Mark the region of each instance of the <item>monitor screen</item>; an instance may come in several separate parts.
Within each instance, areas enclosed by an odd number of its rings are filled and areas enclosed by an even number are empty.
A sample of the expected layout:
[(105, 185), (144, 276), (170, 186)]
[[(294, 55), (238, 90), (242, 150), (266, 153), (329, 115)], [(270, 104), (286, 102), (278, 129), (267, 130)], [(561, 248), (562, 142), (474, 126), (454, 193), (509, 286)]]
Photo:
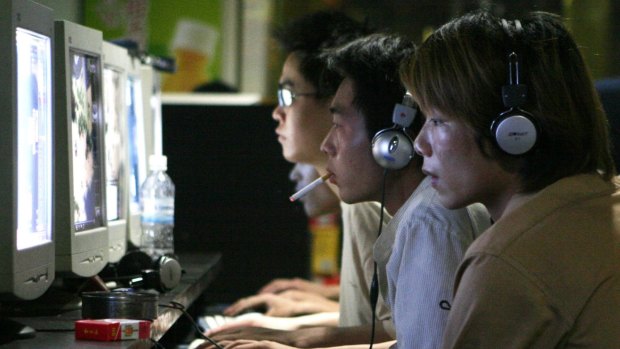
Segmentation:
[(126, 49), (109, 42), (104, 41), (102, 46), (103, 80), (103, 97), (105, 144), (105, 172), (106, 214), (108, 229), (108, 243), (109, 262), (116, 263), (122, 258), (126, 251), (127, 246), (128, 174), (128, 147), (126, 111), (126, 85), (129, 55)]
[(101, 153), (99, 148), (102, 122), (100, 80), (101, 82), (99, 57), (80, 52), (72, 49), (70, 53), (71, 67), (71, 104), (72, 110), (71, 121), (72, 159), (73, 181), (74, 219), (75, 231), (78, 232), (103, 226), (102, 203), (101, 168), (102, 164)]
[(102, 32), (72, 22), (59, 20), (55, 22), (54, 45), (54, 61), (55, 91), (54, 97), (55, 125), (54, 129), (55, 149), (54, 181), (55, 185), (54, 204), (54, 226), (57, 272), (62, 274), (71, 273), (80, 276), (94, 276), (107, 264), (109, 256), (108, 247), (109, 246), (105, 187), (105, 144), (103, 99)]
[(139, 192), (140, 186), (146, 175), (146, 161), (145, 157), (146, 153), (145, 146), (144, 123), (144, 117), (141, 80), (136, 76), (128, 75), (127, 94), (126, 98), (128, 110), (127, 118), (128, 124), (129, 142), (130, 169), (129, 173), (130, 177), (130, 212), (134, 214), (140, 212)]
[(21, 250), (46, 243), (51, 241), (52, 193), (52, 107), (50, 98), (52, 93), (51, 42), (51, 38), (23, 28), (17, 27), (15, 32), (17, 60), (17, 175), (17, 230), (16, 241), (17, 249)]
[(103, 79), (104, 95), (105, 130), (106, 158), (106, 193), (107, 215), (108, 221), (116, 221), (120, 219), (124, 216), (125, 209), (123, 200), (126, 181), (124, 177), (126, 175), (125, 162), (125, 139), (123, 131), (124, 115), (124, 89), (122, 84), (125, 84), (122, 72), (111, 66), (104, 66)]
[(15, 299), (30, 300), (40, 297), (51, 285), (55, 278), (55, 249), (56, 231), (54, 226), (56, 207), (54, 201), (57, 184), (54, 178), (54, 167), (57, 162), (55, 154), (56, 140), (53, 134), (55, 127), (55, 113), (54, 34), (53, 10), (29, 0), (3, 0), (0, 12), (0, 50), (2, 57), (0, 68), (0, 140), (0, 191), (0, 299)]

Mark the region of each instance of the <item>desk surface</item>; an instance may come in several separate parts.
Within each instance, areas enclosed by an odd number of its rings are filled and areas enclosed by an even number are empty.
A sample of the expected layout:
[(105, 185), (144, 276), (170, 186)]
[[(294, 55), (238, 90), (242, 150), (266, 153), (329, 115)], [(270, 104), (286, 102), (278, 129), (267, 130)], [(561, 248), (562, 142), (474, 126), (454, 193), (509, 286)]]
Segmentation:
[[(150, 348), (152, 343), (148, 342), (144, 343), (133, 341), (106, 342), (75, 340), (75, 333), (72, 329), (75, 321), (81, 319), (81, 310), (74, 310), (53, 316), (27, 317), (15, 317), (14, 319), (37, 330), (35, 338), (17, 340), (5, 345), (0, 345), (0, 348), (61, 348), (65, 349), (80, 348)], [(215, 277), (220, 268), (221, 254), (179, 254), (179, 260), (185, 272), (178, 287), (166, 294), (160, 295), (159, 304), (165, 304), (172, 301), (182, 304), (186, 309), (203, 293)], [(179, 310), (159, 306), (157, 319), (151, 325), (151, 338), (158, 341), (172, 326), (182, 314)]]

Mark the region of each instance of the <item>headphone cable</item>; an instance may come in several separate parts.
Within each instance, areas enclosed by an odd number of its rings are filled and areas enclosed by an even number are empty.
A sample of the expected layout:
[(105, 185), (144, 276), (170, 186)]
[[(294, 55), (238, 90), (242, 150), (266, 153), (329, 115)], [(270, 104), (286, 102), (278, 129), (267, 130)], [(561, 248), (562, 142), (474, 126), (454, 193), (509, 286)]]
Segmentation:
[[(378, 279), (377, 264), (374, 260), (373, 275), (370, 287), (371, 323), (371, 331), (370, 344), (369, 349), (373, 348), (375, 334), (376, 328), (376, 307), (378, 302), (379, 290)], [(388, 169), (384, 169), (382, 184), (382, 192), (380, 206), (380, 215), (378, 231), (377, 235), (377, 239), (381, 235), (384, 215), (386, 178), (387, 177)]]
[(214, 346), (219, 349), (224, 349), (221, 345), (214, 340), (204, 334), (203, 331), (193, 318), (187, 311), (183, 305), (179, 303), (174, 301), (170, 301), (169, 304), (159, 304), (160, 307), (164, 307), (174, 309), (180, 310), (184, 316), (188, 319), (198, 334), (201, 338), (206, 340)]

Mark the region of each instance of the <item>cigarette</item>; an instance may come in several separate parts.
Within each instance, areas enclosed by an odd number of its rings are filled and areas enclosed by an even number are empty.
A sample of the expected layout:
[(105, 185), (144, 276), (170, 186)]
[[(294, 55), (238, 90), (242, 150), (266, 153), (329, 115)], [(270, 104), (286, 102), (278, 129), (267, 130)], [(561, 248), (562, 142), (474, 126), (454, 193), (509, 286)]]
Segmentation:
[(316, 179), (312, 182), (307, 185), (291, 196), (289, 198), (290, 201), (293, 202), (303, 197), (309, 192), (315, 188), (319, 185), (323, 183), (333, 174), (329, 173), (328, 173)]

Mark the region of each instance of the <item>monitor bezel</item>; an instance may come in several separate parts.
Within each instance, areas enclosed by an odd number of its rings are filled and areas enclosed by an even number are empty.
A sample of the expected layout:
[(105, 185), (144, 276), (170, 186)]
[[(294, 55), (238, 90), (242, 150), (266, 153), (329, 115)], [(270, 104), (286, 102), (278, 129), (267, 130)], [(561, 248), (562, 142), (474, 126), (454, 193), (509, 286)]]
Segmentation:
[[(133, 79), (140, 88), (139, 95), (134, 101), (139, 109), (138, 114), (142, 113), (142, 116), (138, 115), (137, 124), (138, 132), (142, 132), (142, 137), (138, 137), (139, 144), (141, 155), (138, 159), (138, 166), (139, 170), (138, 177), (138, 183), (143, 183), (147, 175), (147, 158), (146, 129), (145, 125), (147, 117), (144, 104), (145, 98), (144, 85), (142, 69), (142, 62), (138, 57), (130, 56), (128, 72), (127, 70), (128, 80)], [(127, 217), (127, 235), (129, 243), (135, 248), (139, 248), (141, 236), (141, 211), (132, 200), (131, 194), (129, 197), (129, 202), (127, 208), (128, 212)], [(127, 176), (128, 186), (128, 191), (130, 191), (133, 184), (131, 182), (131, 175)], [(134, 136), (128, 133), (129, 138)], [(130, 162), (129, 166), (133, 166)], [(127, 118), (129, 121), (129, 114)], [(130, 174), (131, 168), (128, 173)], [(129, 132), (129, 126), (127, 131)]]
[[(55, 94), (57, 127), (55, 128), (56, 144), (55, 179), (56, 186), (55, 205), (56, 213), (55, 217), (56, 237), (56, 269), (58, 273), (68, 273), (85, 277), (94, 276), (104, 268), (108, 261), (108, 235), (105, 202), (105, 179), (99, 182), (102, 199), (101, 211), (103, 226), (77, 232), (74, 222), (72, 178), (73, 178), (71, 150), (71, 78), (71, 53), (76, 52), (99, 57), (98, 63), (99, 75), (99, 88), (101, 93), (102, 73), (102, 32), (65, 20), (56, 20), (55, 25), (55, 59), (56, 89)], [(100, 136), (97, 141), (101, 156), (105, 148), (104, 137)], [(105, 178), (105, 161), (101, 161), (100, 178)], [(99, 125), (101, 132), (103, 127)]]
[[(120, 215), (119, 219), (113, 220), (108, 220), (109, 254), (109, 262), (114, 263), (119, 261), (123, 256), (127, 249), (127, 233), (129, 196), (128, 184), (129, 158), (127, 125), (126, 90), (127, 71), (129, 67), (129, 54), (127, 49), (104, 40), (102, 47), (103, 55), (103, 67), (104, 73), (107, 68), (114, 70), (120, 75), (120, 88), (122, 111), (121, 110), (120, 121), (124, 123), (121, 127), (122, 138), (124, 143), (123, 151), (124, 153), (123, 160), (124, 171), (123, 178), (123, 188), (121, 200), (122, 202)], [(105, 95), (105, 79), (102, 92), (104, 106), (106, 102)], [(104, 120), (109, 116), (104, 114)]]
[[(0, 67), (0, 80), (6, 83), (0, 95), (0, 118), (11, 118), (0, 129), (0, 158), (9, 160), (0, 168), (0, 192), (7, 194), (2, 197), (8, 201), (0, 212), (0, 243), (3, 247), (0, 253), (0, 293), (2, 298), (14, 298), (28, 300), (40, 297), (51, 285), (55, 279), (54, 212), (53, 200), (54, 194), (54, 182), (51, 188), (51, 240), (42, 244), (18, 250), (17, 243), (17, 117), (18, 110), (17, 79), (16, 27), (22, 28), (49, 37), (50, 41), (50, 70), (54, 63), (54, 36), (53, 13), (51, 9), (28, 0), (11, 0), (8, 4), (9, 8), (4, 8), (0, 13), (0, 51), (4, 52), (5, 62)], [(51, 132), (53, 135), (54, 121), (54, 101), (51, 95), (54, 88), (54, 75), (52, 70), (49, 100), (51, 106), (52, 128)], [(51, 159), (50, 177), (53, 175), (54, 153), (54, 145), (52, 141), (49, 155)]]

